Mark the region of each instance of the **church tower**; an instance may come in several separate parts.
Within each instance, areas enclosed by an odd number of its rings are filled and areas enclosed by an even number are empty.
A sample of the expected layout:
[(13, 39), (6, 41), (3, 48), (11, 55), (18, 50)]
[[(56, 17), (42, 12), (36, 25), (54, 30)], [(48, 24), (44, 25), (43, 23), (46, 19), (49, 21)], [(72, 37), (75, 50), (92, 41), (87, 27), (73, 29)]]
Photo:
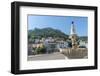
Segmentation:
[(71, 30), (69, 39), (70, 38), (72, 42), (72, 48), (75, 48), (73, 49), (77, 48), (78, 44), (77, 43), (77, 36), (75, 26), (73, 20), (71, 24)]

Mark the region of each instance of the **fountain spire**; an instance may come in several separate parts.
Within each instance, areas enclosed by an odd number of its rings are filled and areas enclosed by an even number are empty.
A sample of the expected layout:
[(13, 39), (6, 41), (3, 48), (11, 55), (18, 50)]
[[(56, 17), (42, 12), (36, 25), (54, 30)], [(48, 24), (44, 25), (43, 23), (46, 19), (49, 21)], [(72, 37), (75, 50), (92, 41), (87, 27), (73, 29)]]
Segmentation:
[(71, 34), (70, 32), (71, 35), (76, 34), (75, 25), (74, 26), (74, 21), (72, 21), (71, 26)]
[(72, 48), (75, 48), (73, 49), (77, 48), (78, 44), (77, 46), (77, 36), (75, 28), (74, 21), (72, 21), (71, 26), (71, 31), (69, 39), (70, 38), (72, 42)]

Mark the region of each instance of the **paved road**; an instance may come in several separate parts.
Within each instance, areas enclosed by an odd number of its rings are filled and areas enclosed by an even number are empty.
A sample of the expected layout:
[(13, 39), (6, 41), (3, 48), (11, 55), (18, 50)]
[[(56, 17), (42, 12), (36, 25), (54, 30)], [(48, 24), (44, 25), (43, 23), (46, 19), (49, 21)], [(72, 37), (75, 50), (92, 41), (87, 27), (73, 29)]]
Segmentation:
[(52, 60), (61, 59), (65, 59), (65, 56), (59, 52), (55, 52), (57, 53), (50, 54), (46, 54), (36, 55), (28, 56), (28, 61), (39, 60)]

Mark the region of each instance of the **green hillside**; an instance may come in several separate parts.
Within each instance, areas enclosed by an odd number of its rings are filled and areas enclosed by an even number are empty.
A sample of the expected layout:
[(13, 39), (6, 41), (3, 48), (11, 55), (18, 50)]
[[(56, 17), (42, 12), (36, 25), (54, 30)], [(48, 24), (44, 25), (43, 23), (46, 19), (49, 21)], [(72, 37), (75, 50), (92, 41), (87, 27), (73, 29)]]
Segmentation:
[(34, 39), (38, 39), (50, 37), (55, 38), (62, 38), (67, 39), (68, 37), (69, 36), (65, 34), (59, 30), (51, 28), (44, 28), (42, 29), (36, 28), (33, 30), (28, 30), (28, 38), (33, 40)]

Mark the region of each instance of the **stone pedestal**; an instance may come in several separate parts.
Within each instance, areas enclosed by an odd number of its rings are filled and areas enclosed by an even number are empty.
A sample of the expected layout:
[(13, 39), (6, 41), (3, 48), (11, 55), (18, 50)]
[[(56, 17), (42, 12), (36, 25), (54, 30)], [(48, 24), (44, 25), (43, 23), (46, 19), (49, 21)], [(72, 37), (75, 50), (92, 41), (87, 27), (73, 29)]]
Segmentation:
[(77, 39), (77, 35), (75, 34), (74, 34), (70, 36), (70, 38), (72, 42), (72, 48), (75, 49), (78, 47)]

